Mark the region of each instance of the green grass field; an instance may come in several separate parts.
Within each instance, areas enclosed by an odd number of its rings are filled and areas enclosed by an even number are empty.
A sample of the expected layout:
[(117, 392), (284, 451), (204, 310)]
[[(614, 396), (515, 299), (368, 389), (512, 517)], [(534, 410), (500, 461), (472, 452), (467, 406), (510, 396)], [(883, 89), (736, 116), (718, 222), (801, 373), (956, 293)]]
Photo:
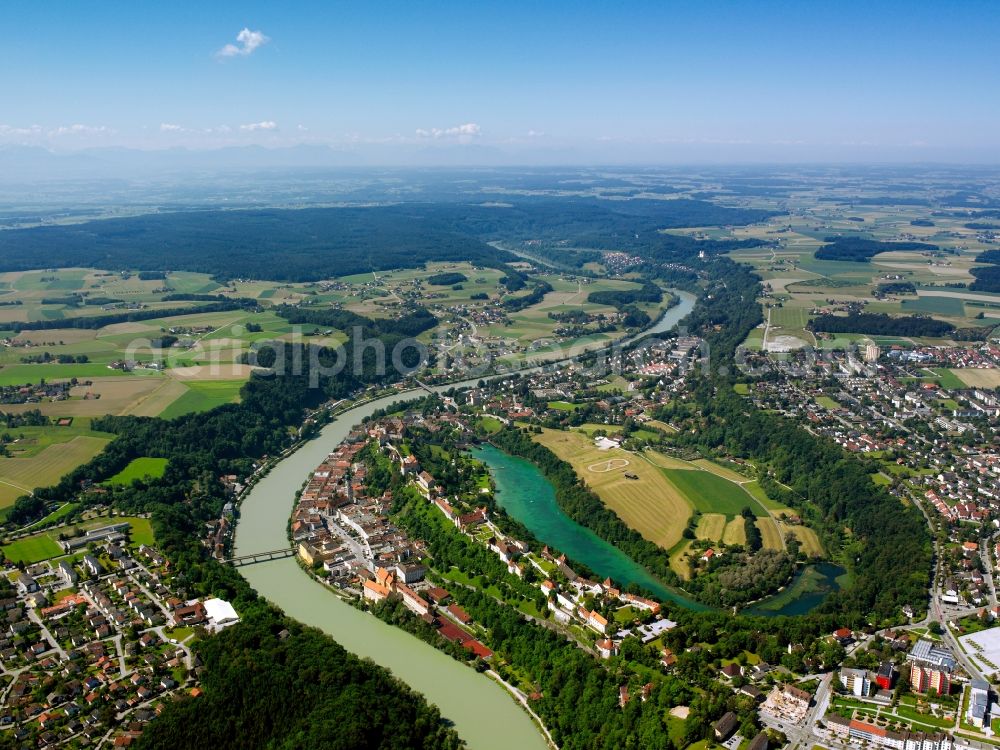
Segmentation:
[(71, 533), (75, 529), (91, 529), (115, 523), (127, 522), (131, 527), (131, 541), (133, 545), (151, 545), (156, 543), (149, 518), (123, 517), (93, 519), (67, 527), (52, 529), (17, 540), (0, 548), (7, 559), (13, 562), (24, 562), (28, 564), (62, 556), (63, 553), (57, 542), (59, 533)]
[(775, 308), (771, 310), (771, 322), (773, 326), (789, 329), (801, 329), (805, 327), (809, 320), (808, 309), (801, 307), (787, 307)]
[(915, 299), (904, 299), (901, 304), (901, 311), (908, 314), (928, 314), (937, 316), (960, 317), (965, 317), (965, 305), (962, 299), (946, 297), (919, 297)]
[(952, 370), (944, 368), (929, 370), (929, 371), (943, 388), (951, 390), (954, 389), (963, 389), (967, 387), (966, 385)]
[(675, 469), (661, 469), (672, 484), (676, 486), (692, 506), (703, 513), (718, 513), (730, 518), (740, 513), (742, 509), (749, 506), (757, 516), (767, 516), (766, 511), (746, 492), (737, 484), (707, 471), (691, 471)]
[(742, 485), (744, 489), (750, 493), (762, 506), (769, 510), (777, 512), (789, 510), (785, 506), (771, 499), (764, 491), (757, 480), (753, 480)]
[(503, 427), (503, 423), (495, 417), (485, 416), (479, 418), (478, 423), (485, 430), (490, 433), (499, 432)]
[(62, 551), (58, 544), (46, 533), (19, 539), (1, 548), (6, 559), (13, 562), (23, 562), (29, 564), (61, 555)]
[(126, 486), (138, 479), (157, 479), (163, 476), (169, 460), (162, 458), (142, 457), (133, 460), (120, 472), (107, 480), (107, 484), (121, 486)]
[(235, 403), (239, 400), (239, 392), (245, 381), (239, 380), (219, 380), (217, 381), (190, 381), (185, 384), (189, 390), (182, 395), (165, 409), (160, 416), (165, 419), (170, 419), (187, 414), (208, 411), (224, 404)]
[(573, 411), (579, 408), (579, 405), (574, 404), (564, 401), (550, 401), (548, 404), (548, 408), (560, 411)]
[(7, 430), (16, 440), (8, 445), (10, 456), (20, 458), (30, 458), (39, 454), (51, 445), (56, 445), (68, 442), (79, 436), (112, 439), (113, 434), (95, 431), (90, 428), (91, 419), (84, 417), (74, 418), (72, 424), (65, 426), (50, 425), (46, 426), (25, 426)]
[(125, 375), (122, 371), (109, 369), (105, 364), (97, 363), (75, 364), (50, 364), (26, 364), (6, 365), (0, 368), (0, 386), (5, 386), (29, 384), (37, 384), (43, 379), (48, 382), (66, 380), (75, 378), (82, 380), (95, 377), (105, 377), (117, 375)]

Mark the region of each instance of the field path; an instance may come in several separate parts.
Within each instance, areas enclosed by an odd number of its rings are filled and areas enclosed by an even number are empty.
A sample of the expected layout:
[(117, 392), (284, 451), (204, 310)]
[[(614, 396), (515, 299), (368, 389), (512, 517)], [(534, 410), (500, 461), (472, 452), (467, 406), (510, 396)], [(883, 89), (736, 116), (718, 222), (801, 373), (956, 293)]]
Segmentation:
[(1, 479), (0, 478), (0, 483), (14, 488), (27, 494), (33, 496), (33, 491), (21, 485)]
[[(587, 435), (581, 432), (544, 429), (542, 435), (534, 435), (533, 440), (543, 445), (572, 466), (582, 481), (599, 496), (603, 503), (620, 517), (624, 523), (650, 541), (667, 550), (682, 540), (683, 531), (692, 512), (691, 506), (678, 490), (654, 464), (635, 460), (630, 461), (627, 466), (622, 465), (635, 455), (620, 448), (605, 450), (598, 449)], [(635, 478), (626, 477), (626, 472)]]

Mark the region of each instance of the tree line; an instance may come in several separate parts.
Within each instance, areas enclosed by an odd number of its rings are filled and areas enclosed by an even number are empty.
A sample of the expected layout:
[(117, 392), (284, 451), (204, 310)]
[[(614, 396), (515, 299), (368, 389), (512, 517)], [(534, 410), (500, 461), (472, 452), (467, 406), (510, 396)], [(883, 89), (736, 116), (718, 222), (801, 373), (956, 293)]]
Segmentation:
[(71, 328), (86, 329), (99, 329), (109, 325), (127, 322), (132, 322), (184, 315), (191, 315), (240, 310), (255, 310), (259, 304), (255, 300), (243, 298), (228, 298), (221, 301), (187, 307), (128, 310), (100, 315), (47, 320), (11, 322), (10, 326), (16, 332), (28, 330), (45, 330)]
[(825, 237), (824, 244), (814, 253), (817, 260), (825, 260), (866, 262), (876, 255), (883, 252), (896, 251), (940, 252), (941, 248), (932, 244), (908, 241), (900, 242), (888, 242), (853, 236)]

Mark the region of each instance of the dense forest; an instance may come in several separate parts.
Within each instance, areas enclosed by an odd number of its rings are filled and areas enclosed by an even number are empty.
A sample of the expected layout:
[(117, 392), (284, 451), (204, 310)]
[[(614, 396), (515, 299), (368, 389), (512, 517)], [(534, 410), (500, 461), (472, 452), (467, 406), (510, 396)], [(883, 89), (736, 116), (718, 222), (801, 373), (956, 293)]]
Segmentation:
[(203, 695), (167, 703), (165, 712), (147, 726), (136, 747), (142, 749), (211, 747), (222, 749), (267, 748), (271, 750), (310, 750), (314, 748), (390, 750), (456, 750), (463, 745), (453, 730), (445, 726), (437, 709), (383, 669), (354, 656), (322, 634), (255, 604), (238, 625), (197, 643), (196, 652), (204, 666), (201, 684)]
[(969, 290), (983, 292), (1000, 293), (1000, 250), (989, 250), (979, 254), (976, 259), (978, 262), (991, 264), (987, 266), (971, 268), (971, 272), (975, 279), (969, 286)]
[(712, 365), (718, 375), (719, 367), (731, 368), (736, 358), (737, 349), (746, 338), (750, 331), (764, 321), (763, 312), (756, 300), (760, 293), (761, 288), (757, 277), (749, 266), (737, 263), (726, 257), (718, 257), (712, 260), (710, 281), (706, 285), (695, 307), (682, 323), (692, 334), (701, 336), (707, 342)]
[(808, 326), (811, 331), (834, 333), (856, 333), (874, 335), (932, 337), (938, 338), (947, 336), (955, 330), (955, 325), (926, 316), (907, 316), (893, 317), (883, 313), (853, 313), (845, 316), (829, 314), (819, 315), (811, 319)]
[(365, 336), (388, 336), (392, 335), (412, 337), (432, 328), (437, 324), (437, 318), (425, 308), (416, 308), (397, 318), (381, 319), (368, 318), (346, 310), (330, 307), (287, 305), (280, 305), (275, 308), (276, 314), (294, 324), (307, 325), (349, 333), (356, 327), (360, 327)]
[(969, 285), (969, 289), (973, 291), (993, 293), (1000, 293), (1000, 266), (995, 265), (970, 269), (972, 274), (976, 280)]
[(639, 199), (610, 201), (593, 198), (541, 197), (520, 197), (514, 200), (508, 195), (503, 200), (509, 205), (499, 208), (491, 205), (438, 203), (433, 205), (412, 205), (399, 207), (399, 211), (436, 220), (456, 231), (489, 240), (531, 239), (552, 240), (573, 240), (578, 247), (598, 247), (587, 242), (592, 237), (619, 245), (611, 249), (622, 249), (621, 243), (631, 238), (657, 235), (660, 229), (707, 226), (744, 225), (762, 221), (777, 213), (764, 210), (726, 207), (706, 200), (677, 199), (671, 200)]
[(875, 291), (880, 295), (897, 294), (916, 294), (916, 286), (911, 282), (891, 282), (878, 285)]
[(145, 272), (178, 269), (207, 273), (218, 279), (248, 278), (284, 281), (307, 281), (393, 268), (422, 266), (426, 261), (466, 261), (490, 265), (515, 258), (466, 235), (460, 235), (434, 222), (386, 208), (314, 208), (294, 210), (279, 209), (169, 213), (95, 221), (77, 225), (49, 226), (3, 232), (0, 236), (0, 271), (56, 267), (93, 267), (111, 270), (135, 268)]
[(826, 237), (823, 244), (815, 253), (816, 260), (825, 260), (866, 262), (879, 253), (893, 251), (912, 251), (935, 252), (940, 251), (939, 247), (931, 244), (916, 242), (886, 242), (851, 236), (843, 237)]
[(439, 286), (449, 286), (463, 283), (469, 279), (463, 274), (458, 272), (444, 272), (430, 276), (426, 278), (426, 283)]
[(288, 281), (307, 281), (378, 270), (417, 267), (429, 261), (465, 261), (492, 266), (514, 260), (515, 256), (486, 244), (483, 240), (540, 237), (566, 238), (601, 233), (606, 236), (655, 234), (661, 228), (749, 223), (766, 219), (772, 212), (724, 207), (704, 200), (655, 200), (539, 199), (523, 198), (510, 207), (463, 203), (409, 204), (360, 208), (260, 209), (166, 213), (6, 231), (0, 234), (0, 271), (61, 267), (93, 267), (111, 270), (137, 269), (145, 273), (180, 269), (207, 273), (220, 280), (248, 278)]
[(658, 303), (662, 301), (663, 293), (660, 287), (653, 283), (645, 282), (640, 289), (616, 290), (606, 290), (591, 292), (588, 296), (588, 302), (592, 304), (609, 305), (619, 309), (635, 303)]

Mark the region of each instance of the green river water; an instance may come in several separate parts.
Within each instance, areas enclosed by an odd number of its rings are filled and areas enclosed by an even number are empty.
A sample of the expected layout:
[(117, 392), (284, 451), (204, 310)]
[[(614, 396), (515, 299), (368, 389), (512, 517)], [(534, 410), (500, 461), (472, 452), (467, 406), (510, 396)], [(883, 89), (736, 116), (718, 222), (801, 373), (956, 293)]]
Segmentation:
[[(240, 567), (240, 571), (258, 592), (293, 618), (324, 631), (351, 652), (379, 663), (435, 704), (473, 750), (541, 750), (548, 745), (528, 715), (501, 686), (412, 636), (346, 604), (304, 572), (292, 558)], [(525, 514), (520, 519), (541, 539), (602, 574), (626, 583), (634, 580), (664, 598), (689, 607), (703, 608), (666, 588), (633, 560), (566, 517), (555, 503), (551, 486), (536, 467), (497, 451), (491, 456), (501, 503), (520, 506)], [(356, 407), (339, 416), (322, 430), (321, 434), (278, 462), (241, 502), (234, 556), (249, 555), (288, 546), (287, 528), (296, 493), (315, 468), (365, 417), (394, 403), (423, 396), (422, 391), (411, 391)], [(680, 300), (647, 333), (668, 331), (694, 307), (694, 295), (673, 290)], [(434, 389), (475, 385), (475, 380)]]

